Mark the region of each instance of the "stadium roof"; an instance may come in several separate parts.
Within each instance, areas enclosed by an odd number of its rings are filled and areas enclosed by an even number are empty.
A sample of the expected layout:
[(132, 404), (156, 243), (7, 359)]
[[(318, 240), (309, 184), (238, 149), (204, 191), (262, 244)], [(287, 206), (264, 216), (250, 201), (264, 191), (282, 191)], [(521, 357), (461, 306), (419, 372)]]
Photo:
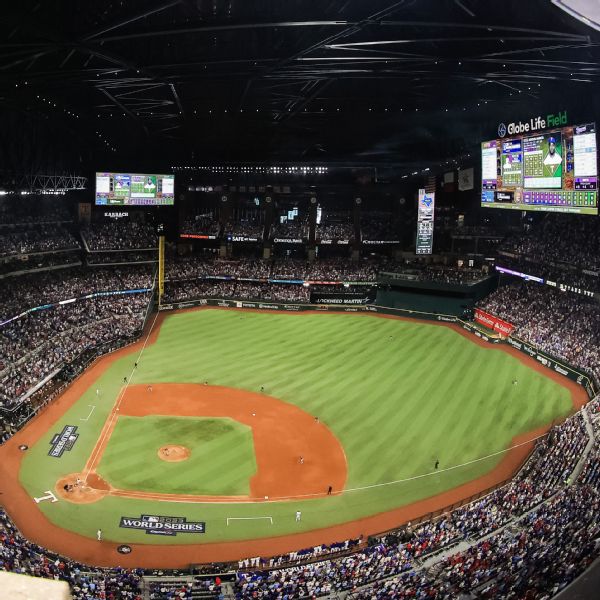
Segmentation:
[(479, 140), (494, 137), (498, 122), (567, 110), (571, 122), (593, 120), (599, 104), (600, 34), (585, 16), (569, 13), (547, 0), (484, 2), (473, 0), (251, 0), (199, 0), (60, 2), (20, 1), (3, 8), (3, 39), (0, 45), (0, 168), (6, 172), (31, 171), (57, 172), (102, 168), (162, 168), (205, 161), (247, 160), (352, 161), (365, 164), (386, 163), (408, 170), (472, 152)]

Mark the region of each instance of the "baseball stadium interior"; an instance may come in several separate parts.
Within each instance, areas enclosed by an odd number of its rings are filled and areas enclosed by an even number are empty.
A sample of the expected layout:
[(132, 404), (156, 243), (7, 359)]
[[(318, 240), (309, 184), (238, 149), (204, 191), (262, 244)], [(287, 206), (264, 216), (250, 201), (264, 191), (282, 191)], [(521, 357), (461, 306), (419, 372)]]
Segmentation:
[(318, 597), (345, 600), (567, 600), (600, 598), (600, 239), (597, 137), (600, 118), (600, 3), (596, 0), (252, 0), (98, 0), (94, 2), (20, 1), (3, 5), (0, 47), (0, 598), (99, 600), (287, 600)]

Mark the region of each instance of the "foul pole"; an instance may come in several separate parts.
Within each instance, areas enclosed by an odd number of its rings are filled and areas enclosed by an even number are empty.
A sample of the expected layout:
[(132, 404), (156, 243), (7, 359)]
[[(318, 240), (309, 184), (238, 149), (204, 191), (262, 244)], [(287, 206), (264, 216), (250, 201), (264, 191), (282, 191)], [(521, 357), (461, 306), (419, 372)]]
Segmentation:
[(165, 238), (163, 234), (159, 238), (159, 245), (158, 250), (159, 254), (158, 261), (158, 303), (160, 308), (162, 301), (162, 297), (164, 293), (164, 282), (165, 260)]

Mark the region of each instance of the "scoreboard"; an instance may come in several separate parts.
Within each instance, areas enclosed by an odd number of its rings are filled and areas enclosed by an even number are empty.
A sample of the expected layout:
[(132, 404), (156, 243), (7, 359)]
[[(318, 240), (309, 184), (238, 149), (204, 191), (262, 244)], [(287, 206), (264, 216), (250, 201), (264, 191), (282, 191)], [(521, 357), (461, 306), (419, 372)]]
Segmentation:
[(95, 201), (96, 205), (123, 206), (162, 206), (174, 204), (174, 175), (109, 173), (105, 172), (96, 174), (96, 190)]
[(483, 142), (481, 146), (482, 166), (482, 193), (481, 202), (483, 207), (549, 211), (598, 215), (598, 174), (596, 136), (596, 125), (592, 123), (539, 131), (539, 122), (509, 128), (510, 133), (520, 133), (509, 138)]

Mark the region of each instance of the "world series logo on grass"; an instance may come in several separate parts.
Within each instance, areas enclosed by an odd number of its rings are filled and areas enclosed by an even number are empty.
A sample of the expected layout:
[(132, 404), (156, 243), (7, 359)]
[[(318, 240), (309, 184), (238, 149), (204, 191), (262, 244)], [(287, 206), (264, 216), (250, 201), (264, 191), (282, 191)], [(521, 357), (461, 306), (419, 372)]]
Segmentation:
[(49, 456), (58, 458), (62, 457), (64, 451), (70, 451), (73, 447), (79, 436), (76, 432), (78, 428), (77, 426), (66, 425), (60, 433), (54, 435), (50, 443), (51, 444), (51, 448), (48, 453)]
[(141, 515), (141, 517), (121, 517), (119, 527), (124, 528), (141, 530), (145, 530), (147, 534), (154, 535), (161, 535), (174, 536), (178, 533), (205, 533), (205, 522), (188, 522), (185, 517), (179, 517), (148, 515)]

